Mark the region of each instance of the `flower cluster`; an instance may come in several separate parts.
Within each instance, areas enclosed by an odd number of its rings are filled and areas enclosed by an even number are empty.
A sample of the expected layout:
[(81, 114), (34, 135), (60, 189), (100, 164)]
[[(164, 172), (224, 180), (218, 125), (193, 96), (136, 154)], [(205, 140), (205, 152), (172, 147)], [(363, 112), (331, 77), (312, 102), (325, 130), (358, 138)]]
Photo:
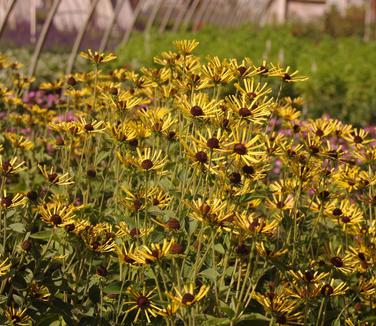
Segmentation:
[(315, 120), (301, 118), (302, 99), (283, 97), (284, 86), (307, 79), (296, 71), (263, 61), (259, 64), (248, 58), (241, 60), (208, 57), (206, 61), (192, 54), (199, 42), (187, 40), (175, 42), (175, 51), (164, 52), (155, 58), (156, 68), (143, 68), (136, 72), (121, 67), (107, 74), (98, 69), (102, 64), (115, 59), (114, 55), (89, 51), (81, 54), (94, 64), (94, 72), (77, 73), (41, 87), (51, 97), (33, 102), (27, 92), (32, 80), (22, 76), (9, 58), (0, 56), (2, 64), (0, 91), (0, 223), (0, 294), (9, 299), (0, 301), (1, 320), (11, 325), (28, 325), (34, 322), (49, 323), (63, 319), (67, 325), (84, 324), (122, 325), (139, 322), (194, 325), (198, 323), (230, 325), (250, 321), (275, 325), (362, 325), (374, 318), (376, 285), (376, 203), (375, 134), (326, 117)]

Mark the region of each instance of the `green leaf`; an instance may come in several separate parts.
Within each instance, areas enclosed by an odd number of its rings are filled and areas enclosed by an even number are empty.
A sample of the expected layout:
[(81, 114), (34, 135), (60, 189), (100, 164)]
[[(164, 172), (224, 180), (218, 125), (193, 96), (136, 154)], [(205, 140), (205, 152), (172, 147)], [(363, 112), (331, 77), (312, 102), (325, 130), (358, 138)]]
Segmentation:
[(222, 306), (218, 309), (221, 311), (226, 314), (229, 318), (233, 318), (235, 315), (235, 311), (232, 309), (227, 305), (223, 306)]
[(209, 268), (201, 272), (200, 275), (201, 275), (208, 279), (212, 281), (215, 281), (219, 275), (218, 271), (217, 270), (213, 268)]
[(53, 324), (53, 322), (59, 321), (59, 315), (57, 314), (48, 314), (41, 318), (36, 324), (36, 326), (49, 326)]
[(196, 231), (198, 224), (199, 223), (195, 220), (193, 220), (189, 222), (189, 235), (191, 235)]
[(41, 240), (46, 240), (47, 242), (51, 236), (52, 231), (50, 230), (43, 230), (45, 231), (40, 231), (32, 234), (31, 233), (30, 238)]
[(95, 165), (97, 165), (106, 158), (110, 155), (110, 152), (102, 151), (104, 152), (100, 152), (97, 156), (95, 161)]
[(242, 315), (239, 319), (239, 321), (248, 321), (255, 320), (270, 321), (270, 319), (259, 313), (249, 313), (251, 314), (246, 314)]
[(26, 289), (28, 285), (24, 278), (21, 274), (16, 274), (12, 281), (13, 287), (19, 290), (21, 290)]
[(219, 243), (214, 246), (215, 250), (216, 251), (221, 254), (224, 254), (225, 252), (225, 250), (222, 244)]
[(25, 225), (22, 223), (12, 223), (14, 224), (10, 224), (9, 227), (12, 231), (19, 233), (25, 233)]
[(205, 315), (208, 320), (206, 320), (201, 324), (204, 326), (225, 326), (230, 325), (231, 321), (230, 319), (226, 318), (222, 318), (214, 317), (209, 315)]
[(98, 286), (97, 285), (93, 285), (89, 290), (89, 296), (90, 300), (94, 303), (99, 303), (100, 301), (100, 290)]

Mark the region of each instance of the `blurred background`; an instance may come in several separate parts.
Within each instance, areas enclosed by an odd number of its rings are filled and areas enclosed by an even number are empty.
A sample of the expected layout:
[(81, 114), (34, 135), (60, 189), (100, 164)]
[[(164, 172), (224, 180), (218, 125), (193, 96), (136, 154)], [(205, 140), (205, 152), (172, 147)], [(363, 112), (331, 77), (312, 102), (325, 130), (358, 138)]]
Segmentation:
[(201, 41), (196, 53), (203, 56), (216, 55), (221, 58), (230, 57), (238, 58), (249, 57), (258, 65), (263, 60), (290, 66), (311, 78), (306, 82), (286, 90), (286, 95), (294, 96), (299, 93), (304, 97), (309, 116), (318, 117), (325, 113), (360, 126), (367, 126), (376, 122), (376, 0), (0, 0), (0, 51), (13, 57), (24, 64), (24, 74), (36, 75), (38, 80), (53, 80), (65, 74), (89, 69), (78, 55), (79, 51), (89, 48), (102, 51), (112, 51), (118, 55), (118, 59), (109, 69), (121, 66), (137, 69), (144, 65), (153, 65), (152, 57), (159, 53), (173, 48), (171, 42), (176, 39), (194, 38)]

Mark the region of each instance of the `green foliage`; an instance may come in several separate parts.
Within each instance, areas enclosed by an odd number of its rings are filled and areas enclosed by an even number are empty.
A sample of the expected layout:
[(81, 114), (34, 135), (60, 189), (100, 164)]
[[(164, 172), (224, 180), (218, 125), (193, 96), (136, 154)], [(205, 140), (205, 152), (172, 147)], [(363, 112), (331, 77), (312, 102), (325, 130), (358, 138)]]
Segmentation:
[(247, 56), (254, 60), (256, 65), (260, 64), (260, 58), (287, 65), (300, 70), (302, 74), (310, 76), (308, 81), (299, 85), (297, 89), (291, 87), (285, 90), (285, 95), (301, 94), (305, 100), (307, 117), (318, 117), (324, 114), (328, 114), (336, 118), (340, 118), (355, 125), (366, 125), (376, 122), (375, 100), (376, 80), (376, 69), (371, 69), (376, 63), (376, 46), (374, 42), (366, 43), (355, 37), (333, 38), (325, 34), (317, 39), (307, 36), (297, 36), (293, 34), (294, 27), (267, 27), (260, 29), (250, 26), (245, 26), (235, 29), (220, 29), (213, 27), (207, 27), (196, 34), (186, 32), (177, 34), (167, 32), (162, 35), (152, 31), (150, 34), (134, 33), (128, 44), (120, 46), (117, 51), (120, 60), (115, 64), (130, 65), (136, 68), (151, 62), (153, 57), (164, 50), (172, 48), (171, 43), (174, 39), (195, 38), (202, 44), (197, 51), (200, 56), (216, 55), (222, 58), (227, 57), (241, 58)]

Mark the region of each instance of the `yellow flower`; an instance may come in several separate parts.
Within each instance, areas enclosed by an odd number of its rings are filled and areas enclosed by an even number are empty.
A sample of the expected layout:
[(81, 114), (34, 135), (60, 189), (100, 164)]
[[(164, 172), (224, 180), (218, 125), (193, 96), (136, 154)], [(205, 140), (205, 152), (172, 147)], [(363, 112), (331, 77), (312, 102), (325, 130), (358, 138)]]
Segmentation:
[(269, 223), (263, 218), (258, 216), (254, 213), (248, 213), (243, 211), (240, 213), (235, 213), (235, 219), (234, 223), (239, 229), (238, 234), (244, 237), (251, 236), (255, 234), (265, 234), (269, 236), (275, 234), (276, 231), (279, 224), (279, 221), (275, 219)]
[(42, 220), (47, 223), (57, 227), (64, 227), (74, 222), (73, 220), (75, 216), (74, 213), (74, 209), (71, 205), (67, 205), (58, 201), (56, 202), (52, 202), (45, 204), (40, 205), (38, 208)]
[(174, 244), (174, 240), (172, 239), (170, 240), (164, 239), (162, 243), (163, 244), (156, 243), (152, 243), (149, 247), (145, 245), (140, 248), (136, 253), (137, 254), (137, 258), (134, 256), (130, 256), (137, 262), (139, 262), (143, 264), (149, 264), (165, 257), (170, 254), (170, 250), (173, 244)]
[(26, 139), (25, 138), (23, 135), (19, 135), (14, 133), (5, 133), (4, 135), (11, 143), (14, 148), (24, 150), (29, 150), (33, 149), (34, 145), (33, 142), (30, 141)]
[(234, 76), (230, 65), (227, 60), (222, 61), (216, 56), (211, 58), (210, 58), (207, 64), (202, 66), (202, 76), (204, 83), (206, 80), (205, 89), (209, 86), (216, 86), (228, 83), (234, 79)]
[(328, 297), (343, 295), (349, 290), (349, 287), (344, 282), (333, 279), (331, 279), (329, 283), (325, 283), (323, 284), (317, 285), (317, 288), (319, 288), (322, 295)]
[(102, 121), (93, 120), (92, 122), (88, 122), (83, 118), (82, 118), (78, 121), (72, 122), (72, 127), (77, 127), (78, 131), (78, 134), (89, 134), (100, 133), (104, 131), (106, 127), (103, 127), (104, 122)]
[(16, 174), (26, 169), (25, 165), (24, 167), (25, 162), (24, 161), (17, 163), (17, 157), (14, 157), (10, 160), (3, 160), (3, 156), (1, 154), (0, 156), (0, 173), (4, 174), (2, 175), (7, 175)]
[(13, 195), (12, 194), (8, 194), (6, 190), (3, 190), (3, 192), (0, 203), (3, 208), (8, 209), (13, 208), (19, 206), (24, 206), (27, 202), (27, 197), (20, 193), (17, 193)]
[(221, 110), (218, 108), (221, 102), (214, 99), (210, 100), (208, 94), (204, 93), (194, 93), (193, 97), (191, 98), (186, 95), (181, 96), (177, 98), (176, 102), (177, 106), (181, 109), (184, 115), (189, 118), (201, 120), (207, 120), (216, 117), (221, 114)]
[(32, 325), (32, 321), (31, 317), (27, 315), (27, 308), (22, 309), (20, 308), (16, 308), (13, 306), (10, 307), (7, 307), (6, 311), (5, 309), (5, 316), (10, 324), (10, 325), (19, 326), (28, 326)]
[(67, 173), (60, 175), (56, 173), (53, 167), (48, 171), (46, 165), (42, 165), (44, 166), (38, 165), (38, 167), (43, 175), (48, 181), (50, 183), (54, 185), (64, 186), (65, 185), (69, 185), (74, 183), (69, 176), (69, 174)]
[(210, 287), (204, 284), (200, 287), (198, 291), (195, 294), (195, 288), (193, 283), (185, 284), (182, 290), (180, 290), (176, 287), (174, 287), (174, 289), (176, 294), (174, 296), (172, 293), (168, 292), (166, 293), (168, 297), (170, 297), (172, 301), (176, 303), (176, 304), (180, 304), (185, 306), (189, 306), (193, 305), (204, 298), (208, 292), (210, 288)]
[(290, 66), (289, 66), (285, 69), (283, 69), (278, 66), (276, 67), (275, 67), (274, 71), (269, 72), (268, 76), (269, 75), (271, 77), (280, 77), (282, 80), (283, 81), (288, 83), (305, 81), (308, 80), (308, 77), (302, 76), (298, 76), (299, 71), (290, 72)]
[(134, 320), (135, 323), (139, 318), (141, 313), (145, 314), (148, 323), (152, 323), (151, 322), (150, 316), (157, 317), (158, 313), (161, 309), (155, 305), (152, 299), (155, 295), (155, 289), (151, 290), (152, 291), (147, 292), (145, 287), (140, 291), (135, 290), (133, 287), (129, 287), (128, 292), (131, 297), (131, 301), (124, 302), (124, 304), (132, 304), (134, 305), (125, 312), (128, 313), (132, 311), (138, 309)]
[(199, 42), (195, 40), (177, 40), (179, 41), (174, 41), (174, 45), (180, 54), (184, 55), (192, 54), (191, 53), (199, 44)]
[(127, 141), (132, 140), (136, 138), (136, 132), (131, 124), (130, 124), (126, 122), (120, 122), (115, 124), (113, 123), (106, 123), (106, 133), (114, 140), (121, 143)]
[(149, 172), (156, 172), (160, 174), (168, 173), (162, 170), (167, 162), (167, 156), (163, 156), (162, 150), (153, 150), (150, 148), (146, 148), (142, 151), (137, 147), (137, 152), (138, 158), (132, 157), (129, 159), (130, 163), (138, 168), (142, 171)]
[(114, 54), (110, 53), (100, 53), (96, 51), (94, 52), (90, 49), (86, 50), (88, 51), (82, 51), (80, 52), (80, 56), (96, 64), (99, 64), (106, 63), (113, 60), (117, 58)]
[(117, 229), (116, 236), (121, 237), (128, 237), (134, 239), (146, 237), (154, 230), (154, 227), (150, 227), (140, 228), (130, 227), (126, 222), (122, 221), (120, 221), (117, 225)]
[(232, 209), (226, 201), (221, 200), (217, 198), (204, 200), (201, 198), (192, 201), (192, 203), (188, 202), (184, 203), (193, 210), (189, 215), (189, 217), (200, 222), (212, 225), (217, 225), (222, 226), (227, 221), (231, 220), (234, 214)]
[(6, 275), (9, 272), (12, 265), (9, 261), (9, 259), (7, 258), (1, 262), (0, 265), (0, 276)]
[(247, 78), (243, 80), (243, 88), (240, 83), (235, 83), (234, 85), (236, 89), (240, 91), (240, 93), (245, 95), (251, 100), (257, 99), (261, 97), (263, 97), (271, 93), (273, 89), (269, 88), (267, 83), (260, 84), (262, 83), (258, 82), (255, 82), (254, 78)]
[(249, 165), (260, 162), (260, 161), (265, 154), (266, 153), (262, 150), (264, 145), (262, 143), (258, 143), (260, 136), (258, 135), (250, 135), (246, 128), (234, 128), (231, 133), (229, 137), (230, 141), (225, 147), (224, 151), (230, 154), (229, 157), (234, 159), (237, 162), (242, 162)]

